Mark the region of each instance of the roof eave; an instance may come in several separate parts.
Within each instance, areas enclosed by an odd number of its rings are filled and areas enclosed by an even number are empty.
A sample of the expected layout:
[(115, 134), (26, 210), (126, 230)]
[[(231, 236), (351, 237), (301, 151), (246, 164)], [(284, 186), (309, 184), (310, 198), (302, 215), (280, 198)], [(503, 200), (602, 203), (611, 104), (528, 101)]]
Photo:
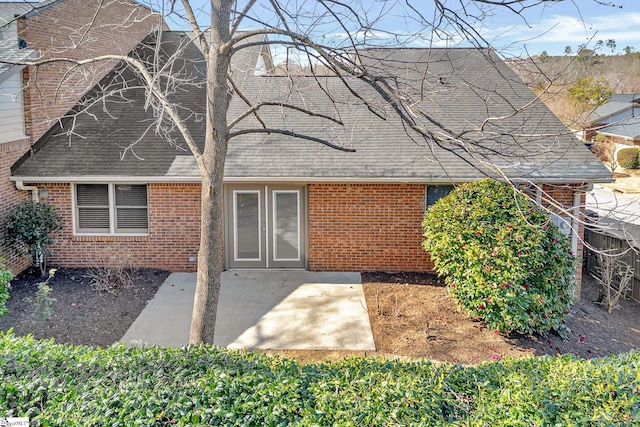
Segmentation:
[[(264, 176), (260, 177), (224, 177), (224, 184), (236, 184), (262, 182), (281, 183), (393, 183), (420, 184), (446, 184), (450, 183), (459, 184), (480, 179), (482, 178), (470, 178), (432, 179), (416, 177), (286, 177), (273, 177)], [(49, 176), (45, 177), (31, 176), (11, 176), (10, 181), (21, 181), (27, 183), (159, 183), (201, 183), (201, 176), (131, 176), (119, 175), (107, 176)], [(609, 183), (616, 180), (611, 176), (595, 176), (582, 178), (570, 177), (565, 178), (559, 177), (530, 179), (532, 178), (511, 178), (514, 182), (523, 181), (544, 184), (570, 184)]]

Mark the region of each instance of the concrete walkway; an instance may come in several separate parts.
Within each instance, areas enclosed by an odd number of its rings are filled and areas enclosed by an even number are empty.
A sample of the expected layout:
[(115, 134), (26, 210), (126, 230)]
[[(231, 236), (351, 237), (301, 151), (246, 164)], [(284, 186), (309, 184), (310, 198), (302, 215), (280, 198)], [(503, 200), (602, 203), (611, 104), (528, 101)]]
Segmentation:
[[(329, 350), (375, 350), (367, 309), (359, 273), (346, 273), (310, 272), (299, 270), (233, 270), (223, 272), (216, 326), (215, 344), (223, 347), (253, 349), (306, 349)], [(141, 342), (151, 345), (176, 347), (186, 345), (188, 341), (196, 278), (195, 273), (172, 273), (166, 280), (120, 341), (128, 343)]]

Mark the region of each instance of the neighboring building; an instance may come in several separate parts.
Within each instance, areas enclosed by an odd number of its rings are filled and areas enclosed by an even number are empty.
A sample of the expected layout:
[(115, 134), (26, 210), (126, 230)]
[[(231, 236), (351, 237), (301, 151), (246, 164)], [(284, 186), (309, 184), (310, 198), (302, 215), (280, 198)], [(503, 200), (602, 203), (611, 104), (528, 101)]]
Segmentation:
[[(516, 183), (540, 185), (543, 203), (556, 205), (557, 219), (581, 212), (585, 191), (594, 182), (611, 181), (611, 174), (541, 102), (514, 113), (513, 106), (527, 105), (535, 96), (492, 51), (472, 49), (372, 49), (360, 51), (362, 64), (387, 76), (388, 80), (417, 98), (413, 113), (426, 112), (452, 134), (466, 133), (477, 142), (471, 151), (454, 139), (439, 138), (443, 129), (423, 120), (424, 126), (433, 131), (434, 141), (426, 141), (411, 132), (373, 88), (352, 77), (275, 76), (266, 71), (270, 63), (268, 47), (254, 45), (241, 49), (231, 65), (234, 81), (252, 105), (267, 102), (296, 105), (337, 119), (341, 124), (292, 109), (265, 105), (258, 114), (267, 127), (332, 141), (357, 151), (341, 152), (312, 141), (276, 133), (257, 133), (237, 135), (230, 142), (224, 175), (226, 203), (225, 262), (226, 268), (304, 268), (316, 271), (432, 271), (433, 265), (421, 246), (424, 209), (448, 191), (446, 186), (497, 175), (493, 164)], [(139, 267), (157, 267), (177, 271), (194, 271), (199, 244), (200, 176), (195, 160), (173, 128), (171, 144), (155, 132), (153, 109), (145, 109), (145, 90), (137, 85), (138, 76), (119, 66), (102, 81), (102, 87), (127, 81), (128, 89), (98, 105), (78, 104), (79, 115), (61, 120), (37, 142), (33, 151), (14, 165), (11, 180), (48, 190), (47, 201), (57, 207), (65, 225), (56, 237), (52, 263), (67, 266), (87, 266), (102, 261), (105, 247), (113, 246), (132, 256)], [(198, 142), (204, 143), (203, 55), (184, 32), (164, 32), (161, 48), (165, 55), (179, 54), (181, 61), (173, 67), (197, 86), (181, 86), (169, 99), (180, 106), (190, 132)], [(152, 53), (158, 41), (150, 37), (134, 54), (161, 63)], [(573, 220), (572, 249), (581, 254), (583, 227)], [(245, 100), (233, 97), (229, 117), (233, 119), (247, 110)], [(263, 126), (251, 113), (233, 130), (244, 130)], [(420, 96), (426, 86), (429, 94)]]
[(596, 108), (592, 111), (587, 119), (587, 124), (585, 128), (585, 141), (593, 141), (599, 135), (605, 136), (607, 141), (620, 145), (620, 147), (629, 146), (640, 145), (640, 94), (612, 94), (608, 102)]
[[(69, 63), (53, 63), (38, 68), (18, 66), (6, 64), (32, 59), (70, 58), (84, 59), (103, 54), (127, 54), (146, 36), (163, 21), (160, 15), (132, 0), (97, 2), (82, 0), (52, 0), (43, 2), (0, 2), (0, 240), (3, 233), (2, 222), (12, 207), (21, 200), (28, 198), (28, 192), (17, 190), (14, 183), (9, 180), (11, 165), (30, 149), (31, 143), (41, 136), (57, 120), (73, 107), (85, 92), (95, 85), (114, 65), (114, 61), (79, 68), (71, 72)], [(28, 265), (28, 260), (17, 257), (0, 243), (0, 258), (14, 271), (20, 271)]]

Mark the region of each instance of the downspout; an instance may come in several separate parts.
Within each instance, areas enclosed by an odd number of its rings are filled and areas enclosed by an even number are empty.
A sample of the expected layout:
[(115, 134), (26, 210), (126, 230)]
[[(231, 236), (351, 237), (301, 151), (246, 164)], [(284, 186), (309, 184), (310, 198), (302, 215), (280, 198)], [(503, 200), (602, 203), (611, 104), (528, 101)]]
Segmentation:
[(26, 186), (22, 180), (17, 180), (19, 181), (15, 181), (15, 185), (18, 190), (27, 191), (31, 191), (32, 193), (32, 201), (39, 201), (38, 187), (36, 186)]

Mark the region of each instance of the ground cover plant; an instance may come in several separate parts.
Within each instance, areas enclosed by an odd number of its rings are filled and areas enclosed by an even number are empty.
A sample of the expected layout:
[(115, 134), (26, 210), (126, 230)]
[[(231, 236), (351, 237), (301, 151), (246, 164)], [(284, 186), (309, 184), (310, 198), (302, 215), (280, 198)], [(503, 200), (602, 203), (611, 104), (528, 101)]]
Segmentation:
[(335, 425), (343, 426), (410, 425), (564, 425), (632, 425), (640, 422), (640, 353), (634, 352), (588, 361), (569, 357), (511, 359), (468, 367), (449, 364), (435, 365), (427, 361), (407, 362), (353, 357), (336, 363), (300, 364), (290, 360), (203, 346), (174, 349), (112, 347), (104, 349), (58, 345), (51, 342), (0, 334), (0, 414), (29, 417), (33, 425)]
[(564, 319), (575, 300), (575, 260), (570, 251), (568, 239), (560, 233), (550, 220), (548, 212), (537, 206), (530, 198), (510, 185), (492, 180), (487, 179), (459, 186), (427, 211), (423, 223), (425, 240), (423, 246), (431, 255), (439, 275), (444, 276), (450, 292), (471, 318), (483, 319), (491, 328), (506, 333), (540, 334), (553, 330), (565, 334)]
[(6, 303), (9, 298), (10, 281), (14, 278), (11, 272), (5, 268), (5, 266), (0, 263), (0, 319), (7, 313)]

